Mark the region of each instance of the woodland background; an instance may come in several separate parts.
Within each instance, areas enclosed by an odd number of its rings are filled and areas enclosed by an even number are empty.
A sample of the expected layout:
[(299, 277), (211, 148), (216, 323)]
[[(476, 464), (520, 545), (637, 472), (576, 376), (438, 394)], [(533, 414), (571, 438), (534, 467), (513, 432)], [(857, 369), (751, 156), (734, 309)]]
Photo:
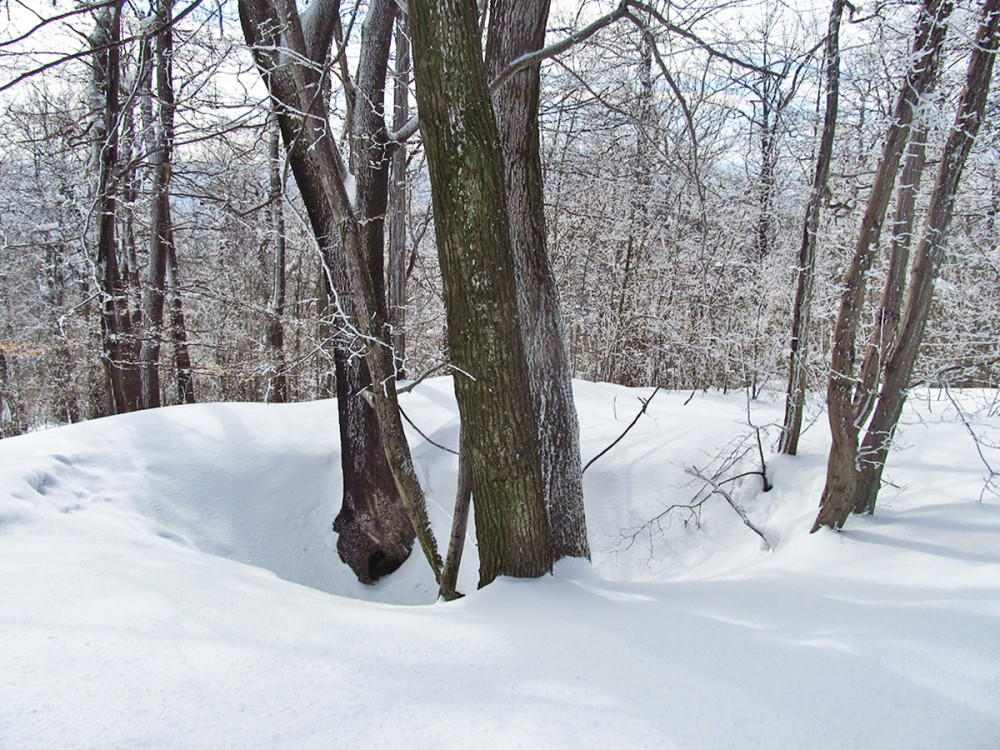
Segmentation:
[[(677, 389), (783, 389), (786, 376), (798, 246), (822, 119), (822, 43), (829, 8), (823, 3), (664, 6), (663, 11), (685, 35), (614, 23), (543, 66), (540, 110), (549, 250), (561, 294), (574, 377)], [(174, 28), (172, 59), (174, 136), (170, 178), (173, 252), (162, 331), (160, 402), (306, 400), (333, 395), (332, 351), (339, 330), (322, 286), (319, 255), (269, 120), (268, 100), (238, 26), (235, 3), (197, 4)], [(100, 99), (92, 53), (96, 13), (65, 2), (53, 8), (71, 15), (17, 40), (44, 8), (6, 1), (1, 86), (50, 61), (74, 56), (3, 89), (0, 125), (0, 384), (2, 436), (102, 416), (112, 411), (104, 370), (97, 265)], [(839, 118), (830, 177), (821, 212), (810, 374), (811, 390), (823, 391), (841, 281), (907, 58), (915, 7), (888, 1), (847, 14), (842, 33)], [(997, 97), (994, 93), (966, 170), (915, 382), (996, 386), (1000, 345), (1000, 280)], [(149, 70), (149, 7), (125, 5), (122, 52), (122, 122), (116, 215), (122, 275), (140, 331), (156, 185), (155, 148), (149, 145), (162, 104)], [(417, 138), (406, 149), (405, 190), (389, 209), (405, 221), (405, 240), (395, 242), (386, 262), (392, 278), (406, 278), (396, 342), (407, 376), (416, 377), (448, 362), (425, 154)], [(931, 119), (928, 172), (950, 125), (976, 8), (959, 6), (955, 13), (936, 97), (941, 116)], [(561, 38), (611, 8), (597, 2), (553, 9), (549, 36)], [(343, 65), (350, 68), (365, 10), (364, 5), (342, 5)], [(397, 38), (389, 87), (412, 84)], [(342, 125), (347, 112), (341, 86), (331, 87), (331, 113)], [(886, 263), (876, 261), (868, 286), (874, 300)], [(733, 64), (733, 59), (784, 73), (780, 78)]]

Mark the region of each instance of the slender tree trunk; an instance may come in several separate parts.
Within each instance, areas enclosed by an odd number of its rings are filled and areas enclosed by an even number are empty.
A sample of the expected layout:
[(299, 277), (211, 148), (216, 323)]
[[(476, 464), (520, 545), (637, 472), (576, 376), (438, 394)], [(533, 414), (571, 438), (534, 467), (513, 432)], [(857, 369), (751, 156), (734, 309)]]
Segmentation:
[(881, 231), (901, 157), (919, 101), (933, 87), (949, 16), (953, 7), (953, 0), (924, 0), (916, 27), (911, 64), (898, 97), (859, 233), (854, 255), (845, 273), (839, 313), (834, 331), (827, 399), (832, 438), (826, 485), (820, 502), (821, 510), (813, 530), (822, 525), (840, 528), (853, 508), (859, 480), (858, 456), (860, 427), (856, 417), (858, 406), (855, 402), (855, 346), (866, 293), (866, 277), (876, 255)]
[[(407, 195), (407, 146), (401, 142), (393, 149), (390, 176), (389, 205), (390, 209), (388, 279), (388, 308), (392, 330), (394, 365), (397, 379), (406, 379), (406, 337), (405, 333), (407, 300), (408, 259), (406, 233)], [(393, 117), (393, 131), (399, 131), (410, 118), (408, 84), (411, 68), (408, 22), (405, 13), (399, 13), (396, 22), (395, 40), (396, 58)]]
[(118, 261), (118, 245), (116, 233), (117, 211), (117, 177), (121, 107), (119, 98), (121, 2), (98, 13), (97, 27), (91, 40), (95, 52), (93, 57), (94, 91), (101, 100), (103, 115), (96, 118), (95, 147), (99, 176), (96, 194), (96, 208), (98, 219), (97, 260), (97, 276), (101, 297), (102, 354), (111, 398), (111, 412), (117, 414), (135, 410), (139, 407), (139, 390), (136, 349), (127, 289)]
[(915, 204), (925, 160), (927, 128), (922, 122), (915, 130), (908, 144), (897, 194), (897, 203), (892, 230), (889, 265), (871, 339), (868, 344), (858, 380), (857, 391), (862, 398), (855, 397), (858, 404), (857, 421), (862, 424), (869, 416), (878, 396), (877, 387), (883, 373), (886, 360), (895, 341), (901, 316), (915, 213)]
[(268, 120), (269, 136), (269, 212), (272, 255), (271, 270), (271, 293), (267, 307), (266, 343), (268, 354), (268, 381), (266, 390), (268, 402), (284, 403), (289, 400), (284, 343), (284, 328), (283, 321), (286, 289), (285, 270), (285, 229), (283, 203), (283, 185), (282, 174), (284, 161), (280, 152), (280, 131), (276, 116), (272, 113)]
[[(521, 326), (532, 404), (539, 430), (539, 451), (553, 560), (568, 556), (589, 558), (582, 486), (578, 422), (572, 393), (571, 368), (557, 286), (548, 258), (538, 116), (541, 66), (535, 65), (516, 74), (492, 95), (504, 159), (511, 241), (518, 293), (517, 297), (520, 319), (531, 324)], [(492, 81), (517, 57), (543, 47), (549, 8), (549, 0), (498, 0), (492, 5), (486, 56), (487, 72)]]
[(448, 602), (461, 596), (457, 591), (457, 580), (463, 554), (472, 495), (472, 485), (467, 450), (464, 446), (464, 441), (460, 440), (456, 496), (450, 540), (442, 575), (439, 595)]
[(457, 370), (455, 389), (461, 415), (463, 440), (469, 456), (480, 558), (480, 586), (486, 585), (500, 575), (535, 577), (550, 571), (553, 559), (539, 454), (538, 427), (530, 394), (530, 378), (521, 331), (516, 274), (511, 245), (502, 154), (481, 54), (475, 6), (466, 0), (415, 0), (410, 7), (420, 124), (430, 172), (439, 260), (442, 272), (451, 358)]
[(824, 54), (826, 86), (824, 122), (812, 187), (806, 209), (797, 272), (797, 285), (793, 316), (789, 377), (783, 430), (779, 450), (787, 455), (796, 455), (801, 432), (807, 382), (809, 345), (809, 331), (815, 274), (818, 229), (823, 196), (826, 191), (832, 158), (839, 102), (839, 30), (846, 0), (834, 0), (830, 16)]
[(172, 236), (168, 244), (167, 287), (171, 294), (170, 309), (170, 326), (175, 356), (177, 394), (178, 402), (184, 404), (196, 402), (195, 396), (192, 366), (188, 344), (185, 317), (180, 289), (179, 268)]
[(169, 22), (172, 15), (173, 0), (157, 0), (156, 23), (164, 27), (155, 38), (154, 71), (157, 107), (155, 145), (151, 153), (153, 182), (149, 256), (143, 302), (143, 332), (140, 353), (141, 408), (154, 408), (161, 406), (160, 369), (160, 352), (162, 340), (168, 258), (171, 252), (172, 226), (170, 211), (170, 186), (174, 132), (174, 100), (172, 74), (172, 27)]
[(987, 0), (982, 9), (982, 18), (968, 66), (966, 80), (955, 121), (942, 154), (921, 241), (915, 254), (906, 305), (886, 367), (880, 397), (865, 437), (861, 452), (861, 475), (854, 499), (853, 508), (868, 512), (873, 511), (889, 446), (900, 416), (930, 311), (935, 283), (945, 256), (947, 239), (959, 183), (967, 159), (983, 121), (997, 52), (1000, 42), (1000, 0)]

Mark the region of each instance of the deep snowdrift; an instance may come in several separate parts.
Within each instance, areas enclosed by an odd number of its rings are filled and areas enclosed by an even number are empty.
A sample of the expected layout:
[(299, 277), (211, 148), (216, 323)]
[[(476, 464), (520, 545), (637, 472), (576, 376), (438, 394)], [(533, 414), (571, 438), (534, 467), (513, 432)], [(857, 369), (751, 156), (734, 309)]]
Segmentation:
[[(754, 468), (756, 452), (743, 396), (659, 393), (633, 431), (584, 475), (594, 565), (566, 561), (542, 581), (502, 580), (476, 593), (475, 546), (470, 531), (460, 588), (471, 594), (460, 602), (435, 604), (432, 578), (419, 554), (375, 588), (358, 585), (336, 556), (332, 524), (340, 492), (335, 402), (276, 405), (219, 404), (178, 407), (96, 421), (0, 442), (0, 748), (108, 747), (303, 748), (315, 747), (994, 748), (1000, 744), (1000, 502), (982, 491), (984, 466), (949, 401), (927, 396), (909, 406), (876, 517), (852, 519), (846, 532), (808, 535), (825, 473), (824, 418), (808, 431), (800, 458), (767, 456), (774, 491), (764, 494), (755, 475), (725, 486), (775, 548), (770, 551), (719, 496), (643, 527), (672, 503), (689, 504), (703, 484), (685, 469), (713, 473), (732, 452), (751, 451), (728, 475)], [(650, 391), (577, 382), (584, 459), (596, 454), (622, 432)], [(412, 434), (414, 452), (439, 540), (448, 538), (456, 459)], [(435, 442), (455, 446), (458, 422), (449, 380), (428, 381), (403, 399), (406, 412)], [(762, 426), (780, 419), (780, 403), (753, 403), (749, 419)], [(996, 440), (1000, 419), (978, 416), (974, 428)], [(983, 394), (962, 394), (970, 409)]]

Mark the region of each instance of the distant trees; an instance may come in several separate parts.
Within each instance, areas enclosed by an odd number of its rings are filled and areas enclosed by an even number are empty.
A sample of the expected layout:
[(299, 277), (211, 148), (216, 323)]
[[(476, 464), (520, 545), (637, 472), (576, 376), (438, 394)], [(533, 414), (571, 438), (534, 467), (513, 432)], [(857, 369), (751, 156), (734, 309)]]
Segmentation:
[[(806, 394), (828, 379), (834, 446), (820, 524), (839, 527), (850, 511), (870, 511), (902, 397), (914, 380), (997, 383), (996, 316), (968, 300), (996, 298), (997, 133), (989, 118), (973, 143), (978, 101), (962, 99), (962, 127), (945, 133), (936, 111), (961, 86), (937, 58), (962, 31), (945, 31), (954, 0), (924, 0), (913, 43), (900, 31), (911, 8), (883, 3), (877, 16), (842, 19), (850, 3), (834, 0), (817, 14), (773, 5), (721, 38), (712, 32), (727, 8), (629, 0), (613, 7), (550, 10), (547, 0), (495, 1), (479, 15), (460, 1), (418, 2), (406, 14), (391, 0), (341, 6), (336, 0), (247, 0), (211, 7), (154, 0), (146, 8), (115, 2), (59, 7), (31, 20), (19, 17), (0, 36), (0, 167), (5, 175), (0, 267), (0, 434), (140, 408), (203, 399), (286, 401), (338, 395), (345, 496), (335, 523), (340, 553), (362, 581), (374, 581), (406, 560), (417, 532), (432, 567), (440, 568), (396, 405), (395, 381), (432, 371), (453, 373), (463, 416), (462, 449), (483, 561), (482, 581), (504, 573), (537, 574), (563, 555), (588, 555), (571, 376), (675, 388), (746, 388), (753, 396), (788, 377), (788, 407), (780, 449), (792, 453), (811, 406)], [(59, 33), (65, 56), (43, 58), (42, 35)], [(955, 170), (924, 180), (941, 153)], [(949, 282), (932, 298), (928, 281), (939, 273)], [(248, 46), (232, 37), (237, 9)], [(954, 213), (952, 251), (942, 249)], [(975, 89), (987, 90), (981, 60)], [(966, 188), (956, 177), (968, 160)]]

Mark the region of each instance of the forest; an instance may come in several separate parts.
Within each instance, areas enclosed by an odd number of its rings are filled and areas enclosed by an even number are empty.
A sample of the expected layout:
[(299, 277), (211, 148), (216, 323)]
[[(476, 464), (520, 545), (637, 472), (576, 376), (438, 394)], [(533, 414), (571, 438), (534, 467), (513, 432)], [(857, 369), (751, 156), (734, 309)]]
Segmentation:
[(7, 29), (0, 46), (3, 208), (0, 325), (0, 436), (172, 404), (227, 401), (297, 402), (337, 396), (344, 476), (343, 506), (335, 521), (340, 554), (363, 582), (373, 582), (402, 564), (416, 539), (447, 593), (456, 593), (428, 525), (396, 395), (429, 376), (452, 374), (463, 424), (458, 520), (475, 501), (482, 585), (502, 574), (538, 576), (563, 556), (589, 556), (571, 378), (674, 390), (786, 394), (778, 450), (794, 456), (803, 424), (819, 421), (824, 399), (833, 441), (817, 527), (841, 528), (852, 513), (873, 513), (891, 441), (909, 388), (997, 387), (1000, 286), (997, 97), (989, 95), (1000, 15), (993, 2), (763, 3), (647, 3), (447, 2), (424, 3), (252, 0), (215, 4), (103, 2), (3, 3)]
[(1000, 188), (1000, 98), (992, 81), (1000, 36), (999, 0), (45, 0), (0, 0), (0, 747), (22, 748), (547, 748), (994, 749), (1000, 737)]

